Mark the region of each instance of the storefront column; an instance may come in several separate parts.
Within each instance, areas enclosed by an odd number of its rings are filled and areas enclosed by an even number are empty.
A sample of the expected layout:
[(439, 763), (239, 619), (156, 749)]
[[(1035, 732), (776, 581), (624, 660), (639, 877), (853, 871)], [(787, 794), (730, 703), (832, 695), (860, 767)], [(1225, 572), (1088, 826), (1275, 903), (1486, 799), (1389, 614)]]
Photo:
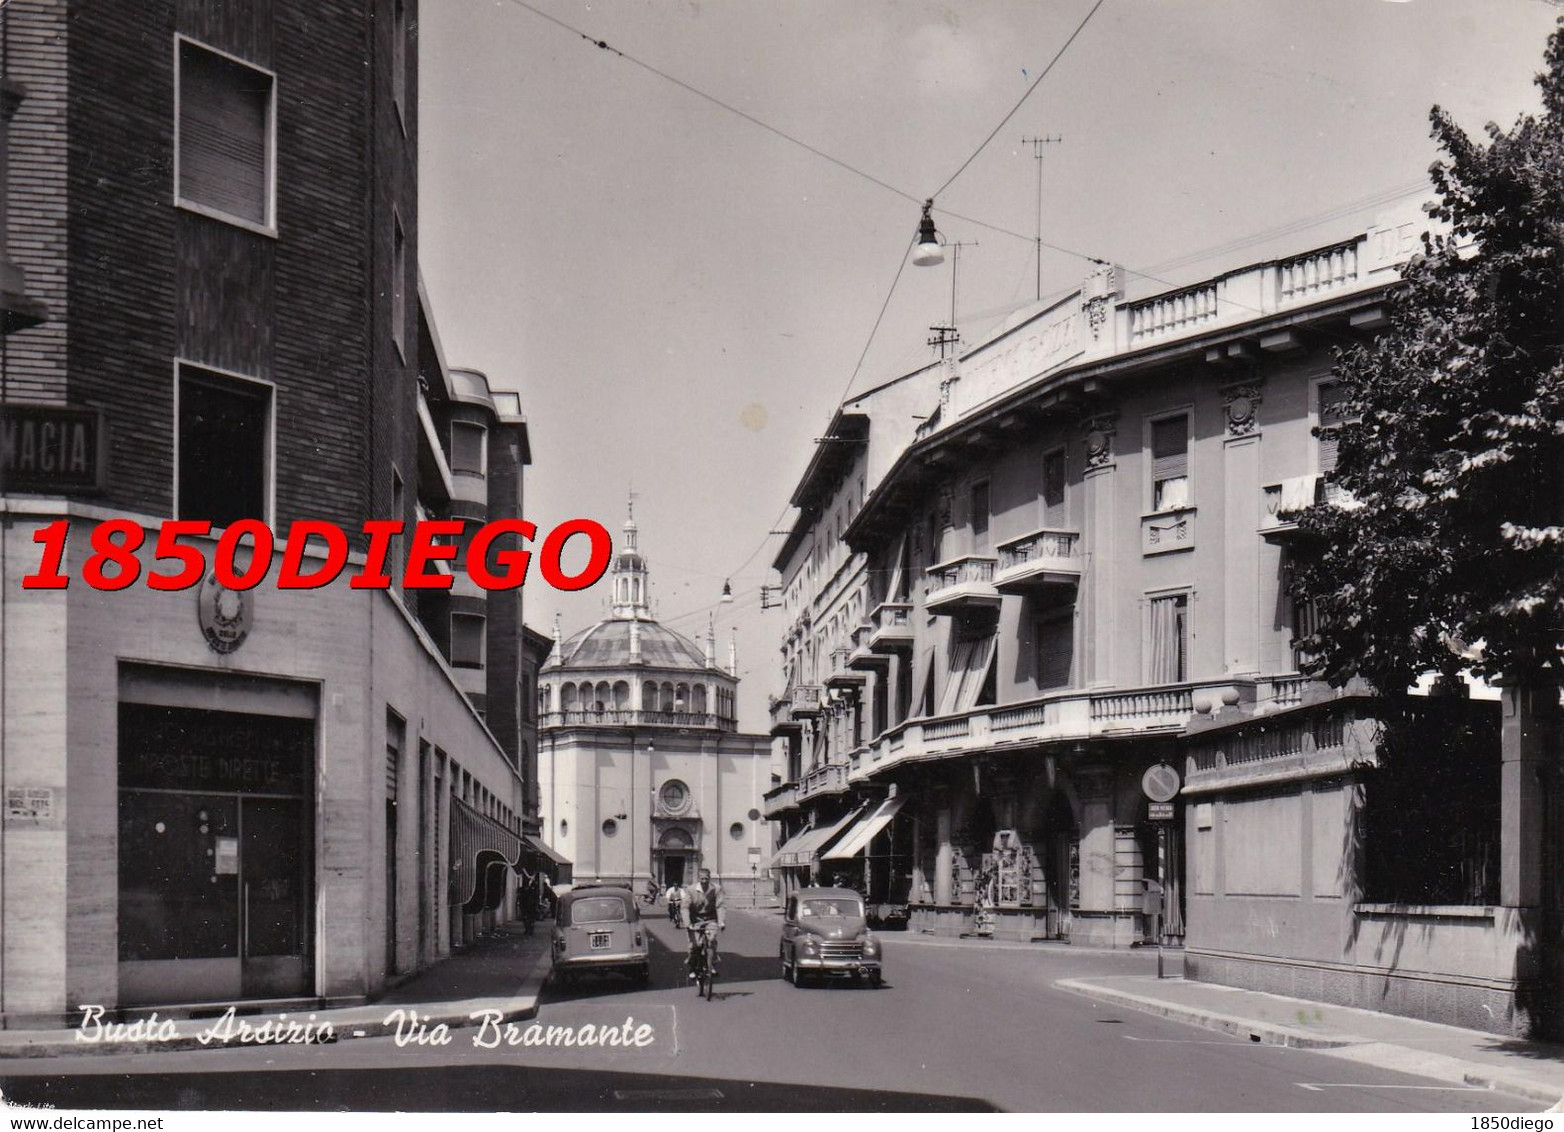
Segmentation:
[(1545, 804), (1549, 764), (1553, 761), (1559, 723), (1558, 686), (1545, 684), (1534, 686), (1504, 686), (1501, 749), (1501, 850), (1500, 903), (1507, 907), (1536, 907), (1542, 904), (1546, 847)]
[(950, 905), (953, 899), (953, 851), (951, 838), (952, 822), (950, 807), (946, 806), (938, 809), (936, 813), (936, 832), (937, 844), (934, 883), (934, 902), (938, 905)]
[(1082, 823), (1080, 831), (1080, 911), (1111, 913), (1114, 907), (1115, 834), (1112, 809), (1112, 772), (1105, 769), (1079, 771), (1077, 776), (1082, 810)]

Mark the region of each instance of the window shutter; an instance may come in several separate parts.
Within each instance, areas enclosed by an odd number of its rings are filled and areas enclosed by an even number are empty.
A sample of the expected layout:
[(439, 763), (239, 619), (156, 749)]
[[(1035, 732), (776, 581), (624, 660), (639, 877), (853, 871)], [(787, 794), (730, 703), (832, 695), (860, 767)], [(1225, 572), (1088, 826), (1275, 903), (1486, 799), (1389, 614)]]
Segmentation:
[(1333, 472), (1337, 466), (1339, 439), (1339, 427), (1344, 421), (1343, 409), (1344, 393), (1339, 384), (1333, 382), (1319, 385), (1319, 471), (1326, 474)]
[(263, 73), (190, 44), (180, 44), (179, 193), (182, 198), (257, 224), (268, 224), (268, 125), (272, 79)]
[(1072, 675), (1073, 636), (1073, 617), (1066, 616), (1047, 619), (1039, 624), (1039, 685), (1042, 690), (1049, 690), (1070, 687)]
[(1188, 476), (1188, 416), (1181, 415), (1152, 423), (1153, 482)]
[(1065, 492), (1065, 467), (1064, 452), (1056, 451), (1045, 455), (1043, 462), (1043, 495), (1045, 507), (1052, 509), (1063, 505)]

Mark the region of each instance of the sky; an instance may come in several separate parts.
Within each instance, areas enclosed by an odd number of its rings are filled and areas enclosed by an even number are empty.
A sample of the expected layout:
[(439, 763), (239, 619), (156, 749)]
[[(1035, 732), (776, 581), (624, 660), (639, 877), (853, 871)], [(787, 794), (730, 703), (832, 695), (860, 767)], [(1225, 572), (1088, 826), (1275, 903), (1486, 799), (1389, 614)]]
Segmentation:
[[(966, 344), (980, 341), (1040, 291), (1034, 236), (1042, 235), (1041, 294), (1075, 289), (1095, 257), (1128, 267), (1133, 291), (1157, 290), (1359, 231), (1379, 210), (1426, 195), (1430, 105), (1443, 105), (1468, 132), (1533, 111), (1543, 45), (1564, 7), (1534, 0), (1100, 0), (836, 0), (423, 0), (419, 30), (420, 264), (447, 359), (520, 393), (533, 447), (524, 509), (541, 534), (569, 517), (597, 518), (617, 537), (631, 489), (658, 619), (698, 640), (713, 619), (722, 660), (737, 634), (742, 729), (767, 731), (766, 695), (780, 691), (781, 612), (760, 610), (791, 494), (842, 397), (926, 364), (928, 329), (951, 316), (952, 266), (900, 269), (928, 196), (942, 237), (963, 244), (954, 281), (957, 325)], [(557, 613), (567, 635), (607, 614), (607, 583), (564, 595), (534, 576), (525, 593), (527, 623), (550, 633)], [(1041, 198), (1032, 137), (1063, 139), (1043, 147)], [(728, 577), (737, 600), (718, 601)]]

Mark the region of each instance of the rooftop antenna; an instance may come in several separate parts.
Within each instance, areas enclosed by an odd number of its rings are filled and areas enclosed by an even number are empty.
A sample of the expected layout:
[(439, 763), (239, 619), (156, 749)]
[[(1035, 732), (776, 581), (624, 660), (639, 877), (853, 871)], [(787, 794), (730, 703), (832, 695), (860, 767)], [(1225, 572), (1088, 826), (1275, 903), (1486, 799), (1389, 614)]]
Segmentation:
[(1036, 300), (1041, 301), (1041, 259), (1042, 245), (1041, 236), (1042, 214), (1042, 166), (1045, 146), (1049, 144), (1058, 144), (1063, 142), (1062, 136), (1045, 136), (1022, 138), (1022, 143), (1032, 145), (1037, 166), (1037, 203), (1036, 234), (1034, 239), (1036, 259)]
[(950, 318), (948, 325), (930, 327), (931, 336), (927, 341), (927, 345), (938, 348), (942, 361), (946, 356), (947, 348), (953, 353), (960, 340), (956, 319), (958, 269), (960, 248), (968, 246), (977, 246), (976, 242), (948, 242), (941, 246), (951, 251), (952, 274), (952, 284)]

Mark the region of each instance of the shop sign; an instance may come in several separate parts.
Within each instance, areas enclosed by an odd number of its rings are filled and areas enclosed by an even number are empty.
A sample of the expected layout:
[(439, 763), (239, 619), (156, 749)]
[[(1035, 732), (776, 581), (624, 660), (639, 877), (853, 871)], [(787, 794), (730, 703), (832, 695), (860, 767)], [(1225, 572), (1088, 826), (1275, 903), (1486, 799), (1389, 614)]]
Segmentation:
[(1170, 802), (1154, 802), (1148, 802), (1148, 820), (1155, 822), (1165, 822), (1174, 820), (1174, 804)]
[(107, 432), (100, 410), (50, 405), (8, 403), (0, 406), (0, 491), (54, 493), (101, 491), (105, 485)]
[(298, 795), (303, 791), (305, 770), (312, 750), (314, 722), (310, 720), (126, 703), (120, 705), (120, 787)]

